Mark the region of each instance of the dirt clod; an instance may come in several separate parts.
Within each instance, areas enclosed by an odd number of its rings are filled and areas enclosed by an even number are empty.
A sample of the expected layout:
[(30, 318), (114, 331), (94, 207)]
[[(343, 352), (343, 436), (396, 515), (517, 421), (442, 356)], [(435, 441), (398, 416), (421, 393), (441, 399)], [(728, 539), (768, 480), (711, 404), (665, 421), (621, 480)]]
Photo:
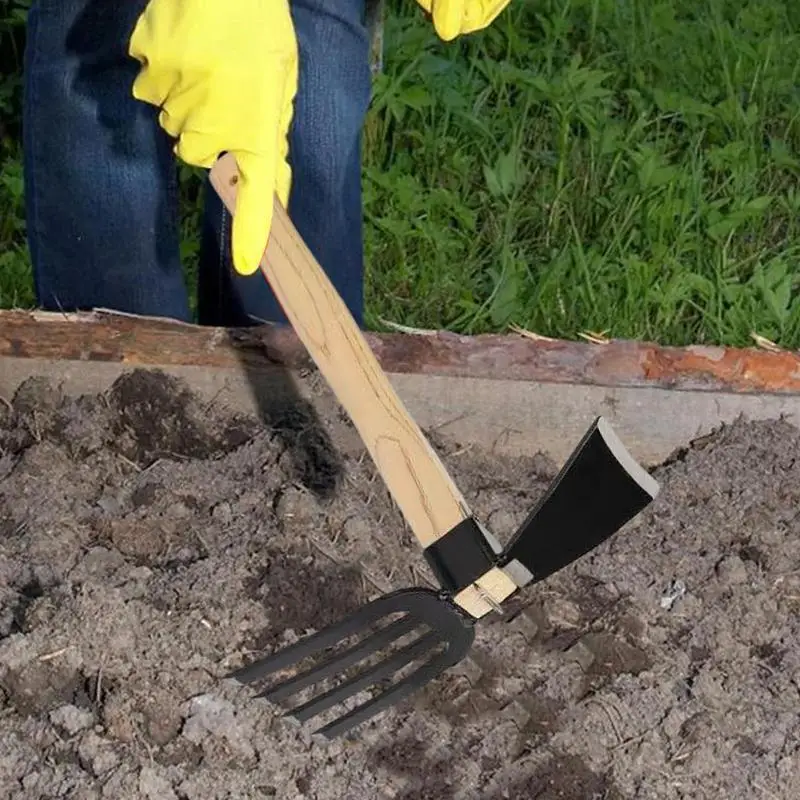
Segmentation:
[[(0, 798), (14, 800), (69, 797), (81, 800), (215, 800), (223, 798), (438, 800), (690, 800), (800, 797), (800, 458), (800, 432), (785, 422), (739, 422), (697, 442), (654, 471), (663, 491), (651, 508), (605, 546), (519, 597), (506, 618), (492, 617), (479, 626), (470, 659), (343, 741), (319, 743), (248, 689), (223, 680), (233, 668), (327, 624), (387, 589), (425, 582), (431, 575), (368, 458), (335, 454), (306, 406), (277, 415), (267, 423), (232, 416), (208, 406), (172, 377), (139, 369), (120, 378), (106, 395), (69, 398), (43, 377), (27, 381), (0, 416)], [(557, 468), (547, 458), (508, 459), (431, 438), (476, 513), (504, 541), (542, 494)]]
[(229, 450), (247, 441), (254, 429), (252, 421), (219, 417), (207, 408), (184, 386), (177, 379), (157, 371), (137, 370), (119, 378), (109, 391), (108, 402), (114, 413), (114, 432), (118, 438), (118, 448), (128, 457), (145, 465), (160, 457), (206, 458)]

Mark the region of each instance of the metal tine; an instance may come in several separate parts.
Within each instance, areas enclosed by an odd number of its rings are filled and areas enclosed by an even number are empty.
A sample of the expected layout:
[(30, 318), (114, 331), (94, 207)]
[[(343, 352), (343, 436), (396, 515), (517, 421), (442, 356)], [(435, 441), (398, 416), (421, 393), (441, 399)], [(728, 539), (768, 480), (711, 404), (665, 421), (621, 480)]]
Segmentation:
[[(382, 660), (371, 666), (365, 663), (360, 674), (331, 691), (283, 714), (301, 721), (317, 715), (409, 665), (422, 662), (411, 674), (387, 687), (374, 686), (378, 690), (373, 698), (315, 731), (328, 739), (345, 732), (412, 693), (464, 658), (474, 639), (474, 621), (439, 592), (427, 588), (413, 587), (394, 591), (368, 603), (344, 620), (228, 675), (247, 683), (315, 656), (317, 664), (263, 692), (260, 696), (271, 699), (284, 698), (340, 671), (344, 673), (351, 666), (379, 652), (383, 645), (400, 645), (400, 639), (414, 630), (417, 638), (399, 650), (391, 647)], [(361, 642), (349, 645), (338, 653), (325, 651), (355, 634), (361, 634)], [(446, 646), (439, 655), (434, 655), (442, 643)], [(385, 626), (376, 630), (375, 625), (383, 620)], [(400, 618), (388, 621), (399, 614)]]
[(290, 666), (316, 653), (332, 646), (344, 639), (364, 629), (366, 624), (380, 619), (399, 610), (390, 608), (383, 611), (385, 596), (359, 609), (341, 622), (310, 635), (301, 640), (249, 665), (243, 667), (231, 673), (229, 677), (246, 683), (250, 683), (272, 673)]
[(324, 680), (358, 662), (392, 642), (397, 640), (420, 625), (420, 622), (411, 615), (407, 615), (372, 634), (346, 650), (338, 654), (334, 654), (320, 664), (307, 670), (260, 693), (259, 696), (273, 702), (279, 702), (313, 684)]
[(434, 679), (461, 657), (453, 658), (448, 650), (432, 661), (427, 662), (375, 698), (367, 701), (320, 728), (315, 733), (328, 739), (332, 739), (348, 731), (415, 692), (420, 686)]
[(316, 698), (293, 709), (290, 714), (301, 722), (305, 721), (321, 713), (352, 696), (376, 682), (391, 675), (420, 655), (430, 650), (443, 639), (439, 631), (431, 631), (393, 654), (391, 658), (385, 659), (364, 672)]

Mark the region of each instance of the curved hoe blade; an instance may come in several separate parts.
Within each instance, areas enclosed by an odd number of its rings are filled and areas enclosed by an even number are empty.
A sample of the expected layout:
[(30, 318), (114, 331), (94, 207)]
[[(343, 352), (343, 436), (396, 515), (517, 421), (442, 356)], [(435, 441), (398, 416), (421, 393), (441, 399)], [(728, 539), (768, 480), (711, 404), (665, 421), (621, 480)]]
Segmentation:
[[(375, 696), (315, 731), (329, 739), (338, 736), (406, 697), (464, 658), (474, 639), (474, 621), (443, 595), (426, 588), (411, 588), (392, 592), (367, 604), (341, 621), (267, 657), (235, 671), (227, 676), (249, 684), (315, 657), (324, 657), (323, 661), (265, 689), (258, 695), (273, 702), (282, 701), (303, 690), (337, 677), (361, 662), (379, 656), (378, 660), (337, 686), (291, 709), (286, 715), (303, 722), (325, 712), (383, 681), (392, 680), (396, 673), (418, 663), (411, 672), (378, 692)], [(329, 649), (356, 635), (364, 636), (346, 649), (330, 654)], [(394, 615), (400, 616), (377, 630), (373, 626)], [(413, 634), (417, 636), (396, 649), (403, 639)]]
[(598, 417), (581, 440), (543, 497), (520, 527), (501, 555), (501, 560), (520, 586), (543, 580), (581, 557), (607, 540), (655, 499), (659, 491), (659, 484), (632, 456), (604, 418)]

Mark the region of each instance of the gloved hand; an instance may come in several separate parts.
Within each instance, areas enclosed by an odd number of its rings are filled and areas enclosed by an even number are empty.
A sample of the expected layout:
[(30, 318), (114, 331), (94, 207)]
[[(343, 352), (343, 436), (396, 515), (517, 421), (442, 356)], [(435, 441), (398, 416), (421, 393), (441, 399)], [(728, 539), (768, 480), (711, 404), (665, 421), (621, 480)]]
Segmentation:
[(505, 8), (511, 0), (415, 0), (431, 16), (436, 32), (443, 41), (450, 41), (463, 34), (471, 33), (488, 27)]
[(138, 99), (162, 108), (159, 121), (164, 130), (176, 139), (175, 154), (188, 164), (210, 168), (224, 150), (235, 156), (240, 173), (237, 207), (232, 230), (234, 269), (245, 276), (257, 271), (270, 234), (275, 193), (286, 207), (291, 183), (291, 171), (288, 161), (288, 132), (293, 114), (298, 76), (298, 47), (287, 0), (151, 0), (137, 23), (129, 45), (129, 54), (144, 65), (134, 83), (133, 94)]

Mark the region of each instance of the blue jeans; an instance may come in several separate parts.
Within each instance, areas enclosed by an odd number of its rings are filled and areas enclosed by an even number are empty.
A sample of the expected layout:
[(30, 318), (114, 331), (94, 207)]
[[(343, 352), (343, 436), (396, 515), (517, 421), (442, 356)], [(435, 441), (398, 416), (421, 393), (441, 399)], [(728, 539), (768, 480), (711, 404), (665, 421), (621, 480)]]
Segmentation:
[[(27, 229), (38, 305), (44, 309), (69, 311), (101, 307), (132, 313), (190, 321), (188, 294), (181, 263), (176, 161), (170, 138), (157, 126), (158, 109), (132, 98), (131, 87), (139, 65), (127, 55), (127, 43), (147, 0), (33, 0), (28, 20), (25, 77), (24, 142)], [(300, 51), (299, 83), (290, 141), (293, 182), (288, 209), (291, 219), (359, 323), (363, 323), (363, 273), (360, 142), (363, 121), (370, 99), (369, 42), (365, 22), (364, 0), (290, 0)], [(233, 271), (230, 259), (230, 219), (215, 192), (206, 184), (198, 281), (198, 322), (206, 325), (251, 325), (264, 321), (287, 322), (262, 273), (242, 278)], [(242, 35), (269, 36), (269, 31), (242, 31)]]

